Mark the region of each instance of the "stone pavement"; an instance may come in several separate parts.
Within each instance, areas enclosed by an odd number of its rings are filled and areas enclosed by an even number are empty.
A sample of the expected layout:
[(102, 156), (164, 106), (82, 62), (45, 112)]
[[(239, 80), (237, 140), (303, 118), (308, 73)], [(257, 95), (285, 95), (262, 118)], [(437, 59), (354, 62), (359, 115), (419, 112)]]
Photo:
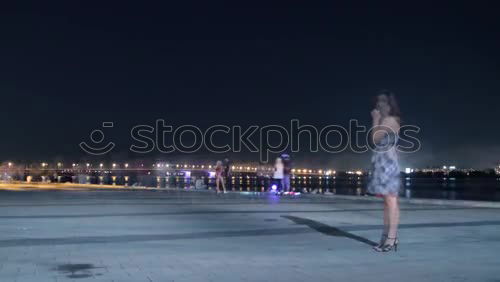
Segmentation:
[(401, 212), (400, 247), (397, 252), (381, 253), (372, 252), (370, 245), (380, 237), (382, 211), (380, 202), (305, 195), (279, 198), (266, 194), (230, 193), (218, 196), (211, 192), (86, 190), (80, 191), (0, 191), (0, 281), (132, 281), (372, 281), (500, 281), (500, 209), (403, 203)]

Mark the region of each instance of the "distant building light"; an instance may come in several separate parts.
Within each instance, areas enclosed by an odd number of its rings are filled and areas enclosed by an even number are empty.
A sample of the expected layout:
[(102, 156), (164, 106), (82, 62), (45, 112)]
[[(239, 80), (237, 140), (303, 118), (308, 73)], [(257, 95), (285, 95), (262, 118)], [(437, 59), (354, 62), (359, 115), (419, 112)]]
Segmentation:
[(405, 173), (406, 173), (408, 174), (412, 172), (412, 169), (410, 168), (405, 168)]
[(455, 170), (456, 168), (456, 166), (449, 166), (450, 171), (451, 170)]

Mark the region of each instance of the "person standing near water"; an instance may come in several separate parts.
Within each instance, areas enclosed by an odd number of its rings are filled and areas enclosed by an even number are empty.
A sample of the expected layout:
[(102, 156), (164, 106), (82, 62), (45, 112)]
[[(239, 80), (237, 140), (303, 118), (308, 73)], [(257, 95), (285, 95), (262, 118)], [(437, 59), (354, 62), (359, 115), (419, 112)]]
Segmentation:
[(224, 175), (226, 182), (227, 189), (231, 189), (232, 184), (231, 182), (232, 178), (231, 167), (231, 163), (229, 159), (227, 158), (225, 158), (224, 161)]
[(279, 158), (276, 158), (274, 171), (273, 176), (273, 181), (277, 186), (276, 193), (283, 192), (283, 185), (284, 169), (284, 165), (282, 159), (278, 157)]
[(292, 165), (290, 156), (287, 154), (282, 154), (281, 157), (283, 161), (284, 167), (283, 186), (283, 191), (286, 192), (291, 192), (291, 187), (290, 183), (291, 181)]
[(223, 175), (223, 166), (221, 161), (217, 161), (215, 169), (216, 187), (216, 192), (219, 193), (220, 191), (220, 186), (222, 186), (224, 194), (226, 191)]
[(371, 113), (373, 124), (371, 133), (371, 137), (375, 145), (375, 149), (371, 160), (372, 172), (368, 186), (368, 192), (384, 198), (384, 219), (383, 217), (384, 228), (379, 245), (375, 246), (373, 249), (379, 252), (397, 251), (398, 242), (397, 231), (399, 223), (399, 207), (398, 198), (401, 185), (401, 181), (400, 170), (396, 148), (400, 126), (400, 112), (394, 95), (388, 91), (381, 91), (376, 98), (375, 108)]

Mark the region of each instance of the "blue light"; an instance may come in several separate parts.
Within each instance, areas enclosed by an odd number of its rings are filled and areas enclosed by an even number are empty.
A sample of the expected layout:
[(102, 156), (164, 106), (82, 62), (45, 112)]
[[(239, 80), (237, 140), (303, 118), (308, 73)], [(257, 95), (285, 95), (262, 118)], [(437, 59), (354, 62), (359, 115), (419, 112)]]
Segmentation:
[(277, 189), (277, 185), (275, 184), (274, 183), (271, 187), (273, 191)]

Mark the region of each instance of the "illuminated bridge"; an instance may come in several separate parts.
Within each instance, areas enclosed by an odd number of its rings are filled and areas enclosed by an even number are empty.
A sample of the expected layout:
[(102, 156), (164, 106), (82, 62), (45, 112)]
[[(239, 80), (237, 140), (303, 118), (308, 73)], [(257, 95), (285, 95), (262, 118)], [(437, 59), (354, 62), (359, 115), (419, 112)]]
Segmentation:
[[(151, 165), (140, 164), (116, 163), (107, 164), (75, 163), (66, 164), (60, 163), (51, 164), (45, 163), (26, 165), (19, 165), (9, 162), (2, 165), (2, 181), (14, 181), (62, 183), (99, 184), (118, 185), (138, 187), (151, 187), (164, 188), (168, 187), (208, 189), (215, 186), (215, 165), (172, 164), (159, 162)], [(336, 188), (337, 183), (344, 186), (360, 190), (354, 193), (359, 194), (365, 174), (361, 171), (336, 172), (332, 169), (315, 169), (297, 168), (292, 170), (292, 187), (302, 191), (306, 190)], [(267, 189), (271, 186), (272, 180), (273, 167), (266, 165), (235, 165), (231, 165), (231, 174), (227, 183), (230, 190), (251, 191), (262, 191)]]

